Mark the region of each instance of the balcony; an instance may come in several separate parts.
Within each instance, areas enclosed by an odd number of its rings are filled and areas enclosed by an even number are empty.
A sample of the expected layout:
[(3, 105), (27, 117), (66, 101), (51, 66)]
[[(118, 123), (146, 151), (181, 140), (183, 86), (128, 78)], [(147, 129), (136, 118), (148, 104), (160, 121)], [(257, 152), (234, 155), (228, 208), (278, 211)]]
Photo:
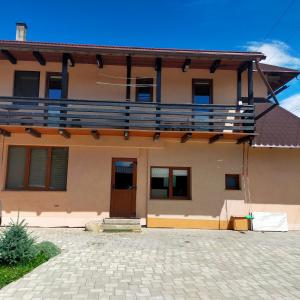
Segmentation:
[(117, 101), (58, 99), (7, 97), (0, 97), (0, 126), (2, 134), (8, 136), (12, 133), (27, 132), (39, 137), (43, 134), (49, 134), (58, 133), (67, 138), (74, 134), (84, 135), (89, 134), (96, 138), (102, 135), (124, 135), (126, 139), (130, 136), (141, 136), (148, 137), (152, 135), (155, 140), (161, 136), (180, 138), (182, 143), (191, 138), (207, 138), (211, 143), (221, 138), (233, 139), (241, 142), (254, 135), (255, 126), (253, 105), (227, 105), (215, 104), (207, 105), (164, 103), (145, 103)]

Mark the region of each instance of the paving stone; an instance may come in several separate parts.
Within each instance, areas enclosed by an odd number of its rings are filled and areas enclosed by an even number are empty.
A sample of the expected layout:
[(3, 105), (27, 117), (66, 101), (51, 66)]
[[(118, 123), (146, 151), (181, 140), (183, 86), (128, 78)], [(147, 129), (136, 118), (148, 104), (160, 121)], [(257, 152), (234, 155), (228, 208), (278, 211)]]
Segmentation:
[(243, 235), (237, 232), (227, 231), (182, 230), (162, 229), (143, 229), (142, 234), (124, 233), (103, 233), (95, 234), (78, 229), (43, 229), (37, 228), (32, 230), (39, 239), (52, 241), (62, 248), (62, 253), (17, 281), (0, 290), (0, 300), (29, 299), (173, 299), (274, 299), (300, 299), (300, 254), (300, 232), (270, 233), (247, 232)]

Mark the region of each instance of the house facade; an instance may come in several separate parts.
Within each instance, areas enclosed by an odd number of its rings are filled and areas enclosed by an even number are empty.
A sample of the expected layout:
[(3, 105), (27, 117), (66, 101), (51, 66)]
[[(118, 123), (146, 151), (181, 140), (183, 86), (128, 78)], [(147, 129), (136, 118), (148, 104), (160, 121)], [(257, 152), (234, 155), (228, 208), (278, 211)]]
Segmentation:
[(84, 226), (88, 221), (112, 217), (141, 218), (142, 224), (151, 227), (163, 227), (221, 229), (231, 228), (231, 217), (244, 216), (254, 211), (287, 212), (289, 229), (300, 229), (300, 120), (271, 101), (270, 97), (284, 89), (287, 82), (299, 75), (299, 71), (261, 64), (265, 57), (263, 53), (251, 52), (162, 49), (29, 42), (22, 41), (0, 41), (0, 144), (1, 154), (0, 199), (3, 225), (16, 217), (24, 218), (32, 226)]

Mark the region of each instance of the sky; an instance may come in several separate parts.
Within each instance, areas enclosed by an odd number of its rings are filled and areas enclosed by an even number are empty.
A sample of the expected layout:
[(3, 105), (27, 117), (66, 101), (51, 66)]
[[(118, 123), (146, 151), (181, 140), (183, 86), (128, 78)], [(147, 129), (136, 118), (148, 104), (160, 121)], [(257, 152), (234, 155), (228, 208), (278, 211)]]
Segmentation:
[[(1, 2), (0, 21), (0, 39), (15, 39), (15, 22), (26, 22), (28, 26), (27, 40), (38, 41), (77, 43), (108, 45), (159, 47), (216, 50), (246, 50), (261, 51), (267, 55), (266, 63), (300, 69), (300, 0), (185, 0), (117, 0), (103, 1), (87, 0), (83, 1), (75, 0), (45, 0), (41, 1), (31, 0), (13, 0)], [(300, 116), (300, 75), (299, 80), (295, 79), (290, 83), (290, 87), (278, 96), (282, 105), (294, 113)]]

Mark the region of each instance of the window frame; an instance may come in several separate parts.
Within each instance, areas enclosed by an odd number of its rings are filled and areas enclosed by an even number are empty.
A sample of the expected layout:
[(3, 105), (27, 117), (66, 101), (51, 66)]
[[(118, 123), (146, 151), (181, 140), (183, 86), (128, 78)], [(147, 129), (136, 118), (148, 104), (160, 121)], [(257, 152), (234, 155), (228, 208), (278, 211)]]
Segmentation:
[[(12, 93), (13, 97), (21, 97), (19, 96), (15, 96), (16, 92), (16, 80), (17, 74), (18, 72), (27, 73), (27, 74), (30, 73), (37, 73), (38, 75), (38, 95), (37, 97), (41, 96), (40, 95), (40, 88), (41, 76), (40, 71), (30, 70), (31, 71), (27, 70), (15, 70), (14, 73), (14, 77), (12, 89)], [(24, 96), (24, 98), (36, 98), (34, 97), (28, 97)]]
[(197, 78), (193, 78), (192, 81), (192, 103), (195, 104), (197, 104), (194, 101), (195, 92), (195, 88), (196, 82), (198, 82), (209, 83), (210, 87), (210, 99), (209, 104), (213, 104), (213, 79)]
[[(16, 145), (9, 145), (7, 151), (6, 173), (5, 184), (5, 190), (8, 191), (63, 191), (67, 191), (68, 173), (69, 150), (69, 147), (51, 146), (38, 146)], [(23, 181), (23, 188), (8, 188), (7, 185), (10, 158), (9, 151), (11, 147), (24, 147), (26, 151), (25, 166), (24, 176)], [(50, 188), (51, 173), (52, 151), (53, 148), (60, 148), (67, 149), (68, 153), (66, 170), (67, 172), (66, 180), (65, 189), (54, 189)], [(43, 188), (37, 187), (33, 187), (29, 186), (30, 167), (31, 149), (47, 149), (47, 157), (46, 172), (45, 187)]]
[[(230, 174), (226, 173), (225, 176), (225, 190), (232, 191), (241, 191), (241, 184), (240, 179), (241, 181), (240, 174)], [(235, 181), (236, 179), (238, 184), (237, 188), (233, 188), (227, 187), (227, 176), (231, 176), (231, 177), (235, 178)]]
[(142, 103), (146, 101), (143, 101), (139, 100), (138, 96), (138, 92), (140, 87), (136, 85), (140, 84), (144, 84), (142, 83), (138, 83), (138, 80), (149, 80), (152, 82), (147, 84), (151, 84), (151, 86), (149, 86), (150, 90), (150, 96), (151, 100), (146, 102), (153, 102), (153, 97), (154, 99), (153, 94), (154, 94), (153, 90), (154, 80), (152, 77), (146, 78), (141, 78), (137, 77), (136, 80), (135, 98), (135, 101), (138, 102), (142, 102)]
[[(60, 72), (46, 72), (46, 76), (45, 91), (45, 98), (50, 99), (52, 98), (49, 98), (49, 89), (50, 77), (53, 76), (61, 76), (62, 78), (62, 73)], [(69, 78), (69, 74), (67, 74), (67, 96), (68, 94), (68, 89), (69, 83), (68, 85)], [(61, 98), (63, 97), (59, 98), (59, 99), (63, 99)]]
[[(150, 169), (150, 199), (153, 200), (162, 200), (166, 201), (171, 200), (192, 200), (191, 193), (191, 167), (184, 167), (156, 166), (151, 166)], [(166, 198), (152, 197), (152, 192), (151, 194), (152, 188), (152, 169), (154, 169), (155, 168), (168, 169), (169, 171), (169, 184), (168, 197)], [(186, 197), (174, 196), (173, 193), (173, 170), (187, 170), (187, 195)]]

